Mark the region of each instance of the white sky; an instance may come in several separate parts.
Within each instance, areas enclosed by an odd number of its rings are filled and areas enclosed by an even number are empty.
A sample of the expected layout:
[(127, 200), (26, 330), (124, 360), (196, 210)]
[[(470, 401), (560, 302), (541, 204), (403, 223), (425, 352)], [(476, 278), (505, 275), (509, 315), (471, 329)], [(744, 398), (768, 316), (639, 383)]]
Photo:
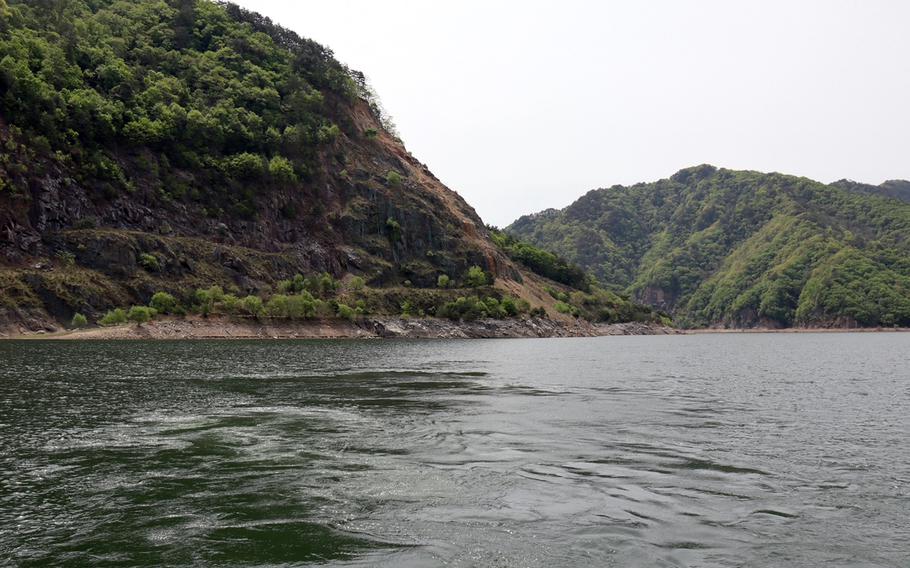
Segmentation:
[(726, 167), (797, 174), (828, 182), (845, 178), (877, 184), (887, 179), (910, 178), (910, 0), (628, 0), (624, 1), (392, 0), (239, 0), (241, 4), (331, 48), (342, 62), (367, 74), (411, 152), (468, 201), (489, 224), (505, 225), (523, 214), (568, 204), (590, 189), (664, 178), (684, 167), (705, 163)]

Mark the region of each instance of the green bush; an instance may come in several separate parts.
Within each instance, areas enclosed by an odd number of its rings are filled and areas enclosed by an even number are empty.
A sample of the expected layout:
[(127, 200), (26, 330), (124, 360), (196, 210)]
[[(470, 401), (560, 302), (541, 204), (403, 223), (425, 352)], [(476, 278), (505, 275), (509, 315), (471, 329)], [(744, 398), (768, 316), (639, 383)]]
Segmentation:
[(75, 313), (71, 321), (71, 328), (77, 328), (87, 327), (88, 323), (87, 317), (80, 313)]
[(305, 291), (298, 295), (286, 295), (280, 294), (272, 296), (264, 306), (264, 311), (268, 316), (276, 318), (297, 319), (303, 319), (315, 317), (317, 314), (317, 302), (309, 292)]
[(155, 310), (146, 306), (132, 306), (126, 316), (129, 321), (139, 324), (145, 323), (154, 318), (156, 314)]
[(151, 272), (156, 272), (160, 271), (161, 267), (158, 258), (154, 254), (146, 253), (141, 253), (139, 259), (139, 263), (142, 267)]
[(509, 297), (505, 297), (500, 303), (500, 305), (505, 312), (507, 316), (513, 317), (518, 315), (519, 311), (518, 306), (513, 298)]
[(450, 277), (445, 274), (440, 274), (437, 279), (437, 287), (443, 289), (447, 288), (450, 283)]
[(577, 317), (579, 316), (579, 312), (578, 308), (567, 303), (562, 301), (557, 301), (554, 307), (559, 313), (571, 315)]
[(490, 317), (489, 308), (487, 303), (478, 297), (459, 297), (454, 301), (446, 303), (436, 311), (439, 317), (457, 320), (471, 320)]
[(242, 308), (249, 316), (257, 317), (261, 315), (264, 308), (262, 300), (257, 296), (249, 295), (242, 299)]
[(316, 282), (316, 287), (319, 293), (323, 298), (334, 294), (339, 289), (339, 283), (331, 274), (324, 272), (319, 277)]
[(178, 302), (174, 296), (165, 292), (157, 292), (152, 297), (149, 306), (154, 309), (159, 313), (166, 314), (172, 314), (178, 309)]
[(266, 163), (263, 156), (247, 152), (243, 152), (224, 159), (221, 165), (223, 171), (232, 178), (242, 180), (251, 180), (260, 177), (266, 169)]
[(224, 292), (220, 286), (213, 286), (207, 289), (197, 289), (195, 293), (195, 299), (199, 313), (203, 315), (209, 315), (214, 309), (215, 305), (223, 300), (224, 296)]
[(110, 326), (123, 324), (127, 322), (127, 312), (121, 308), (117, 308), (108, 312), (97, 322), (103, 326)]
[(355, 310), (348, 306), (344, 304), (338, 304), (337, 313), (338, 317), (348, 320), (353, 320), (355, 316)]
[(240, 298), (233, 294), (225, 294), (221, 300), (216, 306), (215, 309), (220, 313), (230, 315), (234, 315), (240, 312), (242, 304)]
[(349, 288), (354, 291), (358, 291), (362, 290), (365, 286), (365, 282), (363, 278), (359, 276), (354, 276), (349, 282)]
[(465, 286), (475, 288), (485, 286), (488, 282), (487, 274), (477, 265), (470, 267), (464, 279)]
[(386, 181), (390, 186), (395, 187), (400, 187), (403, 182), (403, 178), (401, 174), (394, 170), (389, 170), (386, 175)]
[(281, 182), (295, 182), (297, 179), (292, 162), (283, 156), (274, 156), (269, 162), (268, 169), (269, 175), (274, 179)]

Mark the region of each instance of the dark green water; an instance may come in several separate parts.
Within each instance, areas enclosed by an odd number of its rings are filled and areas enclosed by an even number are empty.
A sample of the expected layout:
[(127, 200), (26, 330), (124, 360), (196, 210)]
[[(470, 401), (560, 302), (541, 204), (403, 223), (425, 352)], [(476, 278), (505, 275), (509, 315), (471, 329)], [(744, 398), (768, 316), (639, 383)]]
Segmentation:
[(883, 566), (910, 567), (910, 334), (719, 335), (548, 340), (133, 343), (0, 342), (0, 564), (25, 566), (294, 565), (369, 566)]

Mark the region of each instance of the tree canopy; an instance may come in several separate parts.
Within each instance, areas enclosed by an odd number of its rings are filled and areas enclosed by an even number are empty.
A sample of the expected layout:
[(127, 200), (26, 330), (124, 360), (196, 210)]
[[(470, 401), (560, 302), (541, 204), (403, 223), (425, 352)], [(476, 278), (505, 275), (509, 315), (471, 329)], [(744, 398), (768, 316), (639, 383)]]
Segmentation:
[[(334, 59), (330, 50), (234, 5), (201, 0), (13, 0), (0, 2), (0, 112), (29, 155), (1, 164), (0, 176), (12, 190), (25, 183), (16, 168), (23, 163), (37, 164), (46, 157), (78, 171), (86, 183), (94, 181), (110, 191), (131, 190), (135, 172), (149, 173), (162, 192), (178, 199), (188, 191), (235, 191), (234, 200), (250, 208), (250, 196), (241, 190), (251, 182), (285, 184), (311, 175), (319, 148), (332, 142), (341, 132), (342, 113), (332, 111), (338, 102), (369, 94), (364, 82)], [(194, 173), (184, 180), (174, 173), (180, 168)]]

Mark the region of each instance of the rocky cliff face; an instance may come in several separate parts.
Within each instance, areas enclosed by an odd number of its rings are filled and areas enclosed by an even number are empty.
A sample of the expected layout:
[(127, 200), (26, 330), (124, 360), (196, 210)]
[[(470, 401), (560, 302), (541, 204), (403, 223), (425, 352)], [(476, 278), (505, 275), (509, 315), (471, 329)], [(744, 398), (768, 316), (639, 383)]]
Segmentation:
[[(459, 276), (474, 264), (505, 280), (521, 279), (517, 268), (493, 245), (477, 213), (406, 151), (401, 142), (384, 131), (363, 100), (348, 107), (359, 129), (374, 129), (381, 134), (371, 140), (355, 140), (343, 135), (319, 157), (324, 169), (310, 182), (257, 192), (253, 216), (209, 213), (205, 204), (165, 200), (140, 184), (133, 193), (107, 198), (80, 181), (64, 167), (46, 157), (42, 174), (28, 177), (29, 193), (0, 192), (0, 261), (8, 297), (17, 289), (20, 301), (8, 302), (6, 320), (36, 318), (46, 310), (51, 318), (66, 320), (76, 311), (100, 312), (113, 306), (145, 301), (157, 289), (187, 288), (215, 284), (237, 288), (244, 293), (256, 293), (297, 273), (330, 272), (338, 278), (348, 273), (362, 275), (375, 285), (398, 284), (408, 279), (414, 286), (433, 286), (440, 274)], [(1, 127), (0, 144), (13, 138), (8, 128)], [(401, 180), (388, 181), (388, 171), (400, 172)]]
[[(238, 8), (207, 2), (74, 2), (55, 15), (26, 2), (10, 2), (0, 34), (0, 145), (4, 150), (0, 176), (0, 323), (65, 321), (77, 311), (95, 314), (114, 306), (146, 302), (153, 290), (183, 291), (216, 284), (245, 293), (258, 293), (297, 273), (358, 274), (374, 285), (434, 286), (439, 275), (448, 274), (455, 281), (476, 264), (506, 283), (521, 279), (518, 269), (493, 244), (477, 213), (422, 165), (384, 125), (377, 106), (357, 74), (340, 66), (325, 49)], [(60, 26), (71, 30), (70, 44), (63, 41)]]

